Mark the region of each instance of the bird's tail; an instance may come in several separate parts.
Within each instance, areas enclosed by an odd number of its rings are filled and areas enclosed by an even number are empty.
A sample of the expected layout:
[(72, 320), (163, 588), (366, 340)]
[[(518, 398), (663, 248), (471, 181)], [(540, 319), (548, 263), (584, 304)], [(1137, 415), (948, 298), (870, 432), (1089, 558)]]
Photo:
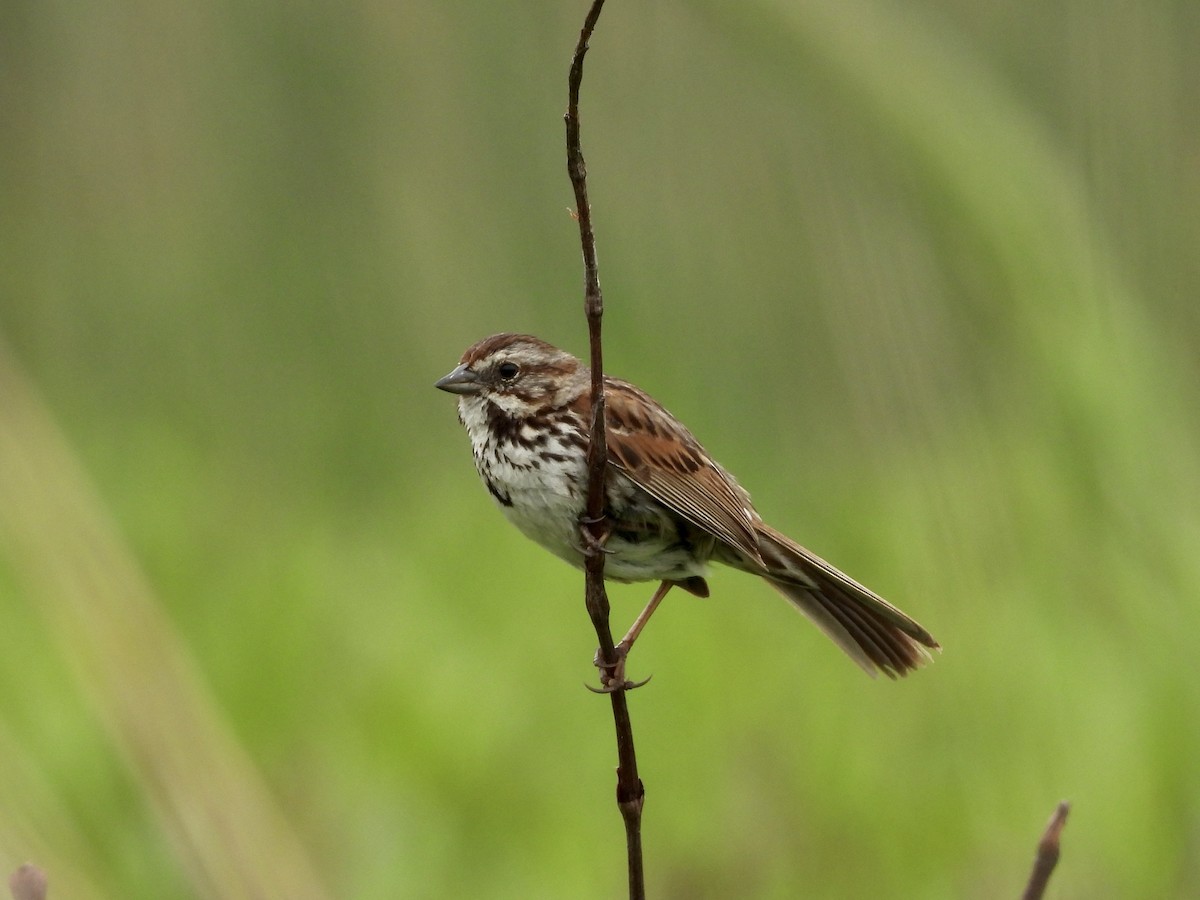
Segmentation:
[(872, 677), (880, 670), (892, 678), (900, 677), (932, 660), (927, 648), (941, 650), (940, 645), (925, 628), (900, 610), (781, 533), (761, 523), (757, 527), (760, 554), (766, 569), (758, 572), (819, 627)]

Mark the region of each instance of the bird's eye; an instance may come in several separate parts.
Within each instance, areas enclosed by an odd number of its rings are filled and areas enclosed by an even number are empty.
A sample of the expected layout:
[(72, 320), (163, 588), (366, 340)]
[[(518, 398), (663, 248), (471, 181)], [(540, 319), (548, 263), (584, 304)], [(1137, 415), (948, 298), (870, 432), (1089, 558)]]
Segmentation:
[(519, 366), (515, 363), (511, 362), (503, 362), (498, 368), (498, 373), (503, 380), (510, 380), (516, 377), (520, 370)]

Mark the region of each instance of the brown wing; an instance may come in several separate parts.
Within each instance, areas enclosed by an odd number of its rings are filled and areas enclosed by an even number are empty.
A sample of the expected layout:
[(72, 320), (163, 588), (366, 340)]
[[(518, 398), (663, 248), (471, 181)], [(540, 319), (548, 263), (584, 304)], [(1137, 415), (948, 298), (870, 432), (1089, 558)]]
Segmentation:
[(755, 525), (756, 516), (748, 495), (725, 470), (713, 460), (685, 426), (648, 395), (627, 382), (606, 377), (606, 420), (609, 461), (649, 494), (698, 527), (702, 528), (761, 564)]

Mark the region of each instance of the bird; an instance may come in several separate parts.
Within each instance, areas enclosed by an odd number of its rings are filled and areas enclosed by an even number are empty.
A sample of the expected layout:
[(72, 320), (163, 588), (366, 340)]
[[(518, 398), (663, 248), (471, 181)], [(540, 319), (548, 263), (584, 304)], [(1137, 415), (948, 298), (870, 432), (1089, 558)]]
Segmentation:
[[(674, 586), (698, 597), (708, 597), (709, 563), (719, 563), (761, 577), (804, 614), (869, 675), (903, 676), (927, 663), (941, 646), (923, 626), (886, 600), (763, 521), (746, 490), (705, 449), (684, 424), (648, 394), (631, 383), (605, 375), (604, 388), (607, 458), (605, 511), (608, 528), (603, 541), (605, 579), (623, 583), (660, 582), (649, 603), (617, 648), (622, 663), (658, 604)], [(475, 465), (483, 484), (506, 518), (529, 538), (562, 559), (582, 569), (586, 553), (581, 525), (587, 502), (587, 455), (592, 401), (590, 369), (576, 357), (530, 334), (498, 333), (467, 348), (456, 367), (434, 385), (458, 397), (458, 417), (470, 439)]]

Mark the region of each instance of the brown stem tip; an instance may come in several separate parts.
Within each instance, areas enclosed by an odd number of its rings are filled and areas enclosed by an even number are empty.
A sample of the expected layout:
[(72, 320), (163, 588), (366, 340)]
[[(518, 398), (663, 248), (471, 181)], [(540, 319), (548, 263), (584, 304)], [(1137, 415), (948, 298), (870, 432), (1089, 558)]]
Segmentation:
[(48, 885), (47, 876), (41, 869), (30, 863), (24, 863), (9, 878), (9, 887), (14, 900), (46, 900)]
[(1070, 810), (1069, 802), (1063, 801), (1058, 804), (1039, 841), (1033, 869), (1030, 875), (1022, 900), (1041, 900), (1053, 872), (1059, 860), (1060, 854), (1060, 838)]

